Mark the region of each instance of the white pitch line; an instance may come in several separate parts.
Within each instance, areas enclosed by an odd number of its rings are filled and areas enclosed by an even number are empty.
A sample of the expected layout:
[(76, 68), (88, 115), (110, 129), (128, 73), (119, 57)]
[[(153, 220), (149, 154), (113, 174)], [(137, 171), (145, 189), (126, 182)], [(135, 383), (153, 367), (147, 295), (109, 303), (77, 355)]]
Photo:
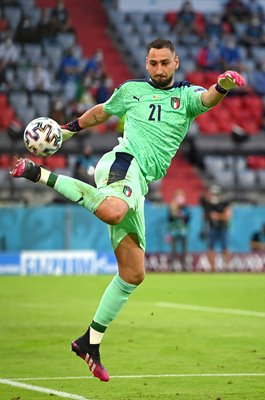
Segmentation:
[(0, 384), (2, 384), (16, 387), (32, 391), (40, 392), (41, 393), (46, 393), (50, 395), (54, 395), (60, 397), (68, 399), (77, 400), (91, 400), (93, 399), (88, 399), (82, 396), (77, 395), (55, 390), (42, 387), (38, 386), (21, 383), (14, 380), (6, 379), (0, 379)]
[[(251, 373), (245, 372), (247, 373), (206, 373), (200, 374), (196, 373), (178, 374), (158, 374), (136, 375), (114, 375), (109, 377), (112, 379), (132, 379), (153, 378), (165, 378), (170, 377), (168, 378), (174, 377), (178, 378), (179, 377), (264, 377), (265, 373)], [(66, 377), (52, 377), (18, 378), (14, 379), (15, 382), (20, 381), (40, 381), (49, 380), (47, 381), (54, 380), (67, 380), (90, 379), (96, 379), (91, 376), (70, 376)], [(9, 382), (13, 382), (13, 379), (7, 379)], [(83, 399), (85, 398), (79, 396), (78, 399)], [(0, 381), (1, 384), (1, 378)]]
[(160, 302), (155, 303), (155, 305), (159, 307), (169, 308), (173, 308), (182, 310), (197, 311), (207, 312), (220, 313), (226, 314), (241, 315), (255, 317), (265, 318), (265, 312), (260, 312), (244, 310), (234, 309), (230, 309), (215, 307), (201, 306), (184, 304), (174, 303)]

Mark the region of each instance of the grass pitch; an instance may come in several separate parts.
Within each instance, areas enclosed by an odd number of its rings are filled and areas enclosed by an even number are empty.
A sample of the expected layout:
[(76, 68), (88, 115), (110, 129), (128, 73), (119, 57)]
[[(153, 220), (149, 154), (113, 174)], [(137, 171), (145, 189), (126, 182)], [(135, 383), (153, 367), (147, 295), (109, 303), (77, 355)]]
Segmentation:
[(1, 322), (0, 337), (1, 341), (0, 360), (0, 400), (41, 400), (67, 398), (74, 400), (133, 400), (138, 399), (165, 400), (265, 400), (265, 274), (148, 274), (145, 281), (131, 296), (128, 303), (106, 332), (101, 348), (101, 357), (111, 376), (111, 381), (105, 384), (92, 377), (85, 363), (70, 351), (70, 341), (83, 333), (93, 316), (102, 293), (111, 278), (107, 276), (19, 277), (0, 277), (0, 314)]

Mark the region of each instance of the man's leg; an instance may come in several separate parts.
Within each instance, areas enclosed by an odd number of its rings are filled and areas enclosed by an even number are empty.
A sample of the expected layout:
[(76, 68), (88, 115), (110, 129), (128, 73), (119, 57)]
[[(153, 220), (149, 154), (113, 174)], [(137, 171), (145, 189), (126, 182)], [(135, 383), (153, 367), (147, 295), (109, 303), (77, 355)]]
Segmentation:
[[(142, 196), (140, 180), (138, 178), (139, 168), (135, 161), (134, 166), (135, 173), (130, 174), (135, 180), (132, 185), (135, 193), (127, 199), (123, 191), (126, 201), (111, 195), (117, 190), (123, 189), (123, 184), (119, 180), (118, 187), (107, 191), (107, 196), (97, 189), (72, 178), (52, 173), (36, 165), (30, 160), (20, 159), (11, 173), (13, 177), (24, 177), (35, 182), (39, 181), (52, 187), (67, 198), (86, 208), (95, 214), (101, 220), (108, 223), (114, 231), (112, 235), (112, 243), (118, 263), (119, 274), (115, 276), (103, 295), (94, 319), (87, 332), (81, 337), (72, 342), (72, 350), (86, 361), (93, 375), (106, 382), (110, 377), (100, 362), (99, 347), (104, 332), (111, 321), (116, 317), (123, 306), (127, 301), (130, 294), (144, 278), (144, 252), (141, 248), (145, 248), (144, 219), (144, 197)], [(129, 198), (132, 203), (130, 207), (138, 209), (137, 214), (133, 211), (127, 214), (129, 207), (128, 202)], [(138, 232), (137, 235), (130, 235), (124, 236), (124, 232)], [(106, 164), (103, 168), (106, 172)], [(138, 243), (138, 238), (140, 243), (141, 249)]]
[(127, 235), (120, 243), (115, 251), (117, 260), (119, 273), (114, 277), (106, 289), (102, 297), (92, 322), (84, 335), (72, 342), (72, 349), (75, 353), (86, 361), (93, 374), (101, 380), (105, 381), (109, 380), (109, 376), (103, 365), (101, 364), (99, 352), (99, 347), (105, 331), (110, 323), (115, 319), (127, 301), (129, 296), (144, 279), (144, 251), (140, 248), (134, 235)]
[(104, 222), (111, 224), (116, 224), (120, 222), (128, 211), (128, 206), (126, 202), (118, 198), (104, 195), (96, 188), (86, 183), (70, 177), (53, 173), (44, 168), (37, 165), (31, 160), (22, 158), (17, 160), (17, 164), (10, 173), (13, 177), (18, 178), (23, 177), (34, 182), (39, 182), (48, 186), (54, 189), (69, 200), (87, 209)]

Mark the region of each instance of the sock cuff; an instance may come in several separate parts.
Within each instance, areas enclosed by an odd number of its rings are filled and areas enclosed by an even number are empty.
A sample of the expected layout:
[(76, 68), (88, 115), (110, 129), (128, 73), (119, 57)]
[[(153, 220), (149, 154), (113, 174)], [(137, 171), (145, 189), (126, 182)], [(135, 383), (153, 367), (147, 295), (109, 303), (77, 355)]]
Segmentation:
[(106, 331), (107, 327), (107, 326), (102, 325), (93, 320), (90, 326), (95, 330), (98, 332), (103, 333)]
[(58, 175), (54, 173), (50, 173), (47, 183), (47, 185), (53, 188), (54, 187), (58, 177)]
[(122, 290), (130, 294), (136, 289), (137, 285), (131, 284), (128, 283), (121, 278), (119, 274), (118, 274), (114, 277), (114, 281), (117, 286)]

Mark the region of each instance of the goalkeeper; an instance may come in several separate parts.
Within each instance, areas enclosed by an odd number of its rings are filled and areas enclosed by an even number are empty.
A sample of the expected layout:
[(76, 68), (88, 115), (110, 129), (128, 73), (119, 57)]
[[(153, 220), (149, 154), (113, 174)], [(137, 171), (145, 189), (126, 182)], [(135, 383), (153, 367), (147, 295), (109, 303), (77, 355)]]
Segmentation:
[(118, 272), (106, 289), (90, 325), (84, 334), (72, 342), (72, 351), (85, 360), (94, 376), (103, 381), (109, 381), (109, 375), (100, 360), (99, 348), (104, 334), (111, 321), (115, 319), (127, 301), (129, 296), (144, 279), (145, 226), (144, 221), (144, 202), (148, 183), (159, 179), (164, 176), (181, 143), (185, 137), (192, 121), (200, 114), (215, 106), (225, 97), (229, 90), (237, 86), (245, 86), (244, 77), (233, 71), (227, 71), (219, 76), (217, 82), (208, 89), (192, 85), (186, 81), (178, 82), (174, 81), (174, 75), (179, 66), (179, 60), (171, 41), (164, 39), (156, 39), (147, 46), (146, 68), (151, 78), (140, 80), (130, 80), (120, 85), (106, 103), (97, 105), (87, 111), (77, 119), (61, 127), (65, 141), (83, 129), (103, 123), (112, 115), (120, 117), (125, 116), (124, 134), (116, 147), (101, 158), (96, 168), (95, 175), (96, 188), (73, 178), (53, 173), (25, 158), (18, 159), (14, 168), (10, 173), (14, 177), (21, 177), (50, 186), (71, 201), (87, 209), (101, 220), (108, 224), (110, 236), (118, 267)]

